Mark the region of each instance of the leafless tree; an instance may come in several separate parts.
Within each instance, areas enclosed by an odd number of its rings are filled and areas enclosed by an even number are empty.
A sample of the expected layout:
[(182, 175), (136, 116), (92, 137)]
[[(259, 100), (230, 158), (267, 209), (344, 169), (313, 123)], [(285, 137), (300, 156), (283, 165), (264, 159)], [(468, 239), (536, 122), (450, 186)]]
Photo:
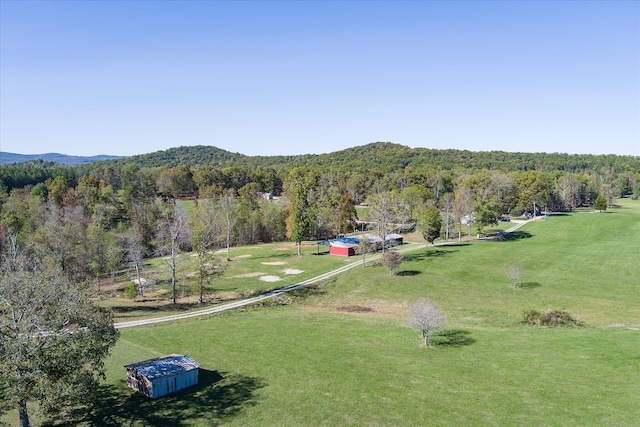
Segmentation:
[(390, 192), (379, 192), (367, 198), (370, 208), (366, 211), (370, 221), (375, 222), (378, 236), (383, 240), (382, 248), (383, 254), (385, 251), (385, 245), (388, 235), (396, 230), (408, 220), (408, 215), (407, 211), (401, 202), (400, 198), (396, 193)]
[(230, 260), (230, 254), (231, 232), (236, 222), (236, 217), (235, 213), (236, 209), (236, 197), (234, 188), (225, 191), (223, 195), (221, 195), (218, 201), (217, 211), (224, 224), (225, 234), (226, 238), (227, 260)]
[(367, 266), (366, 265), (366, 253), (370, 251), (371, 247), (371, 245), (366, 236), (363, 235), (359, 237), (358, 241), (358, 245), (356, 249), (358, 254), (362, 255), (363, 263), (363, 267)]
[(189, 242), (191, 237), (191, 230), (189, 226), (189, 218), (184, 208), (173, 200), (167, 210), (163, 214), (159, 225), (160, 227), (158, 235), (159, 239), (159, 251), (161, 255), (168, 255), (167, 264), (171, 272), (172, 294), (172, 304), (176, 304), (176, 281), (178, 256), (181, 252), (181, 247)]
[(221, 241), (220, 237), (223, 232), (223, 228), (220, 223), (216, 219), (216, 211), (210, 201), (205, 199), (197, 206), (193, 208), (191, 221), (192, 235), (191, 241), (193, 250), (197, 256), (198, 262), (198, 273), (199, 303), (203, 303), (203, 298), (204, 282), (209, 280), (213, 277), (221, 275), (224, 270), (216, 258), (215, 253), (216, 244)]
[(473, 220), (472, 216), (473, 206), (473, 196), (469, 188), (462, 186), (458, 186), (454, 198), (453, 213), (457, 223), (458, 223), (459, 229), (458, 239), (461, 240), (463, 225), (467, 224), (469, 228), (469, 235), (471, 232), (471, 224)]
[(127, 233), (123, 234), (121, 244), (123, 248), (125, 256), (125, 260), (130, 263), (130, 267), (134, 269), (136, 278), (135, 280), (138, 286), (138, 293), (140, 296), (144, 296), (144, 290), (145, 280), (142, 276), (144, 268), (144, 260), (145, 250), (142, 244), (142, 237), (138, 231), (132, 228)]
[(584, 184), (574, 176), (572, 174), (568, 174), (557, 179), (555, 183), (555, 191), (564, 204), (565, 209), (572, 210), (578, 206), (580, 199), (580, 195), (584, 190)]
[(513, 263), (509, 265), (507, 270), (506, 275), (513, 283), (513, 287), (515, 288), (518, 286), (518, 282), (522, 279), (524, 275), (524, 271), (521, 265), (517, 263)]
[(449, 240), (450, 230), (453, 225), (453, 215), (454, 201), (454, 197), (452, 193), (446, 193), (442, 199), (442, 212), (444, 213), (445, 225), (445, 240)]
[(446, 317), (434, 304), (429, 298), (420, 298), (409, 308), (408, 313), (407, 326), (420, 332), (424, 340), (425, 346), (429, 346), (429, 334), (434, 330), (438, 329), (444, 324)]

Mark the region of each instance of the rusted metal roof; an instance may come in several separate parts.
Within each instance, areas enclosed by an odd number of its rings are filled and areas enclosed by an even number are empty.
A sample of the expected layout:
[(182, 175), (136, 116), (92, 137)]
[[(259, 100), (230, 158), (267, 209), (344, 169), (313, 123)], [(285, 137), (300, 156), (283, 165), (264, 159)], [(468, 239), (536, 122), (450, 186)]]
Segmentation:
[(200, 368), (199, 364), (188, 356), (173, 354), (123, 366), (128, 370), (133, 370), (139, 375), (143, 376), (150, 380), (157, 378), (176, 375), (185, 372)]

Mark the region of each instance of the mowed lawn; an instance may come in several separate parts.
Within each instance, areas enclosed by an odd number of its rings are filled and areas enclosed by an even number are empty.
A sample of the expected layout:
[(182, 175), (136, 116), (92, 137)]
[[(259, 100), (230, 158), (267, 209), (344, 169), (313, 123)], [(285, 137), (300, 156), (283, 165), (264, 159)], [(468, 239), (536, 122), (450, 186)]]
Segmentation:
[[(256, 307), (180, 322), (124, 330), (107, 364), (107, 377), (98, 406), (76, 425), (182, 426), (195, 425), (360, 426), (638, 426), (640, 412), (640, 202), (623, 199), (621, 208), (601, 213), (576, 213), (553, 216), (529, 223), (508, 239), (419, 249), (408, 254), (395, 276), (376, 264), (354, 269), (289, 299), (292, 304)], [(123, 365), (169, 353), (186, 353), (202, 364), (201, 385), (176, 395), (152, 401), (126, 390)], [(403, 326), (407, 307), (419, 297), (430, 297), (448, 316), (447, 326), (434, 340), (434, 347), (422, 347), (418, 333)], [(582, 327), (555, 329), (520, 325), (523, 310), (566, 309), (584, 323)], [(525, 273), (522, 286), (514, 289), (504, 273), (512, 262), (520, 263)]]

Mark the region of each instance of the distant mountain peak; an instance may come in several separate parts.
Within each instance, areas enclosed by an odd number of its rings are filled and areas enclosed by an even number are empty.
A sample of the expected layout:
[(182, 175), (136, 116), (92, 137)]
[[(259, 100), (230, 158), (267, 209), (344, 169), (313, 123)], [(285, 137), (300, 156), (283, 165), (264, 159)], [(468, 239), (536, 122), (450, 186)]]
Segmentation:
[(40, 160), (54, 162), (69, 165), (75, 165), (95, 162), (105, 160), (117, 159), (123, 156), (102, 155), (90, 156), (75, 156), (56, 153), (30, 154), (22, 154), (3, 152), (0, 151), (0, 165), (28, 162), (29, 161)]

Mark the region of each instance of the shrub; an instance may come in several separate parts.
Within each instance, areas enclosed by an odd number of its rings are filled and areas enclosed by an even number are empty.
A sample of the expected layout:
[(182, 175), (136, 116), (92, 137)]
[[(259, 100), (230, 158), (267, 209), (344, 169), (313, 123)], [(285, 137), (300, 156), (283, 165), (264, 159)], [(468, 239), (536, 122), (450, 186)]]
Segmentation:
[(126, 298), (131, 299), (133, 300), (138, 294), (138, 288), (136, 284), (132, 282), (124, 289), (124, 294)]
[(547, 309), (544, 313), (536, 310), (530, 310), (524, 311), (522, 323), (527, 325), (536, 326), (563, 327), (570, 326), (578, 326), (582, 324), (567, 311), (563, 310), (557, 310)]

